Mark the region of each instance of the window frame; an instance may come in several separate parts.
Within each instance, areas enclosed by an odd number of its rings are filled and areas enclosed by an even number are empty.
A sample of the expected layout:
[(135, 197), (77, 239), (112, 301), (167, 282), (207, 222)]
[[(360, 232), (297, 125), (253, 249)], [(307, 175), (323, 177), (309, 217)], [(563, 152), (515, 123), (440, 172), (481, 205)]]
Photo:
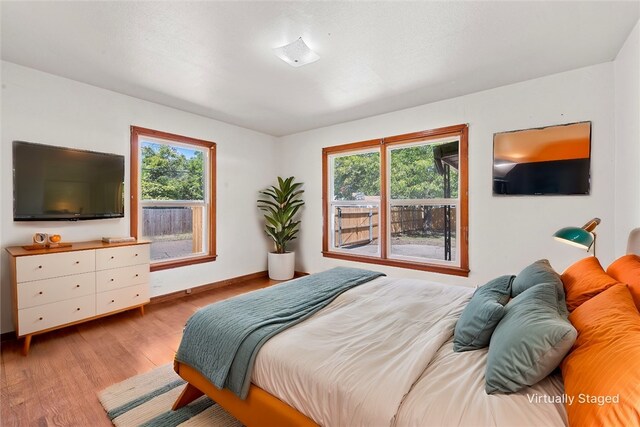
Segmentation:
[[(333, 223), (331, 220), (332, 215), (331, 213), (334, 208), (334, 205), (351, 205), (355, 207), (365, 207), (366, 205), (370, 205), (378, 210), (378, 231), (380, 232), (381, 228), (380, 221), (381, 218), (380, 211), (382, 207), (381, 200), (377, 201), (361, 201), (357, 200), (341, 201), (337, 202), (333, 200), (334, 190), (331, 185), (328, 188), (329, 194), (328, 198), (329, 220), (328, 226), (330, 235), (329, 240), (332, 244), (335, 234), (335, 229)], [(354, 154), (358, 154), (379, 153), (378, 145), (376, 143), (376, 146), (367, 148), (358, 149), (354, 152), (349, 151), (331, 154), (328, 156), (348, 156)], [(329, 162), (328, 180), (333, 182), (334, 174), (334, 169), (331, 162)], [(349, 252), (340, 248), (334, 248), (332, 252), (348, 255)], [(376, 257), (380, 257), (380, 248), (376, 256)], [(380, 198), (382, 193), (380, 192)]]
[[(217, 257), (216, 248), (216, 143), (214, 142), (184, 136), (131, 125), (130, 130), (131, 134), (130, 177), (130, 234), (137, 239), (140, 233), (139, 226), (140, 226), (141, 210), (145, 204), (140, 198), (141, 185), (140, 172), (140, 137), (175, 142), (182, 145), (208, 149), (209, 153), (208, 170), (208, 181), (205, 186), (208, 190), (208, 204), (206, 199), (204, 204), (208, 206), (208, 213), (206, 217), (208, 221), (204, 228), (209, 231), (203, 236), (207, 241), (207, 251), (203, 254), (163, 261), (151, 262), (150, 271), (156, 271), (215, 261)], [(158, 204), (175, 205), (175, 201), (162, 201)], [(193, 204), (186, 200), (182, 205)]]
[[(467, 277), (469, 273), (468, 248), (468, 124), (461, 124), (439, 128), (404, 134), (323, 148), (322, 167), (323, 230), (322, 251), (324, 257), (425, 271)], [(459, 235), (457, 235), (457, 249), (459, 256), (459, 265), (451, 265), (433, 260), (426, 262), (419, 262), (406, 259), (390, 258), (388, 220), (392, 203), (390, 197), (390, 150), (397, 146), (423, 142), (433, 142), (446, 138), (456, 138), (459, 142), (459, 182), (457, 210), (456, 214), (459, 219)], [(343, 251), (330, 250), (332, 226), (329, 222), (333, 219), (330, 211), (332, 205), (331, 195), (333, 190), (329, 181), (332, 176), (331, 156), (351, 153), (355, 154), (376, 147), (380, 154), (380, 197), (378, 218), (379, 256), (348, 254)]]

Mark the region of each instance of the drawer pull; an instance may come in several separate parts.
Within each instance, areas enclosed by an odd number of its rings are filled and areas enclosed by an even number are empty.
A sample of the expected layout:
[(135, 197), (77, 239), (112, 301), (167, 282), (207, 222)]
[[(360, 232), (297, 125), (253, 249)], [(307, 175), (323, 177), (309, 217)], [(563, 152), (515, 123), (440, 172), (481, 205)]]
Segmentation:
[(79, 264), (81, 262), (79, 261), (75, 261), (75, 264)]
[(80, 285), (76, 285), (76, 288), (80, 288)]
[(136, 297), (139, 297), (139, 294), (136, 294)]
[(41, 269), (44, 267), (41, 265), (39, 265), (38, 268)]
[(116, 257), (112, 256), (111, 255), (110, 259), (114, 259)]
[(114, 303), (115, 301), (116, 300), (111, 300), (111, 303)]
[(110, 282), (113, 282), (115, 280), (112, 278), (111, 277)]
[(139, 277), (139, 274), (135, 274), (135, 277)]
[(80, 311), (80, 310), (79, 306), (76, 310), (76, 311)]
[(39, 317), (39, 320), (42, 321), (43, 319), (43, 317)]
[(39, 291), (38, 295), (39, 293), (39, 295), (43, 295), (43, 291)]
[(138, 255), (138, 253), (135, 253), (134, 256), (137, 257)]

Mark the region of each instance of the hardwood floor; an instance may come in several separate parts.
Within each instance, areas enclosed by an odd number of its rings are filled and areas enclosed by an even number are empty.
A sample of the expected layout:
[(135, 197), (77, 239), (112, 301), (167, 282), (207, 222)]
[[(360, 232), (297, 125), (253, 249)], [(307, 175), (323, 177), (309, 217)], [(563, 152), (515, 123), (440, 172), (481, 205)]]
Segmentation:
[(97, 398), (97, 393), (108, 386), (172, 361), (181, 339), (183, 326), (192, 313), (206, 305), (242, 293), (279, 283), (265, 278), (251, 280), (172, 300), (146, 306), (142, 317), (138, 309), (34, 337), (28, 357), (21, 356), (22, 341), (6, 341), (1, 344), (0, 401), (1, 405), (0, 426), (110, 426), (111, 424)]

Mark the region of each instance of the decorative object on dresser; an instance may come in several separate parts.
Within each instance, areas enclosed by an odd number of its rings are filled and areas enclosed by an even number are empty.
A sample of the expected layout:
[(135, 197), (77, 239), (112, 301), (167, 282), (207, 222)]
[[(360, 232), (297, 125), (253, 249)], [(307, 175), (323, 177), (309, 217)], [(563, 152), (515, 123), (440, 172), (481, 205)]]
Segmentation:
[(138, 307), (144, 315), (144, 305), (149, 302), (149, 241), (139, 241), (116, 244), (108, 244), (98, 241), (75, 242), (72, 247), (45, 248), (29, 251), (21, 247), (10, 247), (6, 249), (10, 256), (12, 279), (14, 325), (17, 337), (25, 337), (23, 355), (28, 354), (32, 336), (52, 330)]
[(596, 256), (596, 233), (593, 231), (601, 222), (600, 218), (593, 218), (581, 227), (565, 227), (555, 232), (553, 236), (556, 240), (587, 250), (588, 253), (593, 246), (593, 255)]
[(135, 242), (137, 238), (129, 236), (127, 237), (103, 237), (102, 240), (105, 243), (111, 243), (109, 244), (116, 243)]
[(54, 234), (50, 235), (46, 233), (39, 232), (34, 234), (33, 239), (34, 244), (22, 246), (23, 249), (28, 250), (36, 250), (40, 249), (49, 248), (72, 247), (72, 243), (66, 243), (61, 242), (62, 238), (59, 234)]
[(288, 280), (294, 277), (295, 263), (295, 253), (286, 251), (286, 244), (295, 239), (299, 229), (300, 221), (294, 221), (295, 215), (304, 204), (301, 194), (305, 191), (300, 188), (303, 184), (295, 182), (293, 176), (285, 179), (278, 177), (278, 186), (273, 186), (259, 192), (262, 198), (258, 200), (258, 208), (264, 212), (265, 224), (265, 232), (275, 243), (275, 251), (268, 254), (268, 262), (269, 278), (275, 280)]
[(48, 235), (47, 241), (49, 247), (58, 247), (60, 244), (61, 246), (61, 236), (58, 234), (54, 234), (52, 235)]
[(33, 239), (33, 243), (36, 245), (44, 245), (47, 241), (48, 237), (48, 233), (43, 233), (39, 232), (34, 234)]

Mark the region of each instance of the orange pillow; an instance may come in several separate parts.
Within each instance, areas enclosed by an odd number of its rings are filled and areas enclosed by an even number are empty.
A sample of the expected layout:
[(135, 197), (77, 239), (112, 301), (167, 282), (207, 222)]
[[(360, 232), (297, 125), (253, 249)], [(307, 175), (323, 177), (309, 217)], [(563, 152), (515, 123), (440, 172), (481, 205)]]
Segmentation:
[(561, 276), (565, 291), (567, 307), (569, 311), (573, 311), (583, 303), (610, 287), (618, 283), (615, 279), (606, 274), (596, 257), (587, 257), (571, 265)]
[(610, 288), (586, 302), (570, 314), (569, 319), (578, 332), (578, 337), (571, 352), (565, 358), (561, 365), (567, 399), (566, 403), (569, 425), (574, 426), (640, 426), (640, 317), (626, 285), (618, 284)]
[(636, 306), (640, 311), (640, 256), (631, 254), (620, 257), (607, 268), (607, 274), (622, 283), (628, 284)]

